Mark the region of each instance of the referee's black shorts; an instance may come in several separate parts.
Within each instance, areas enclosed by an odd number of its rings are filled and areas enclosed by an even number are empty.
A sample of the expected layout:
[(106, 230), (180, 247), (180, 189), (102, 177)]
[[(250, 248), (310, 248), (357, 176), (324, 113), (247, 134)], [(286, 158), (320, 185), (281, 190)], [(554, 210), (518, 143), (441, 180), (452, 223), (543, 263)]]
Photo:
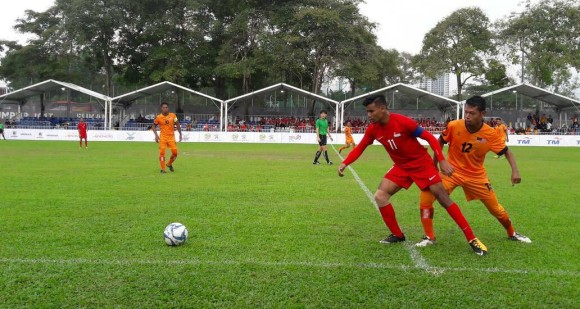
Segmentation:
[(327, 144), (327, 135), (325, 135), (319, 134), (320, 142), (319, 141), (319, 146), (326, 146)]

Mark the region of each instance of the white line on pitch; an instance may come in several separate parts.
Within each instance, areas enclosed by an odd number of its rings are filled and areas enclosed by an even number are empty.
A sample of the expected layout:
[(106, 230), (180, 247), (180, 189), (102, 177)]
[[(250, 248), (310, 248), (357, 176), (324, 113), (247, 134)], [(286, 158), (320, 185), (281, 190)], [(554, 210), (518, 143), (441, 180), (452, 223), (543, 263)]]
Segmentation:
[[(0, 258), (0, 264), (64, 265), (104, 265), (121, 266), (144, 265), (212, 265), (222, 266), (233, 265), (237, 266), (248, 265), (255, 265), (267, 267), (304, 267), (327, 268), (379, 269), (391, 269), (407, 271), (412, 270), (425, 270), (425, 268), (417, 265), (401, 265), (374, 263), (307, 262), (280, 261), (274, 262), (255, 260), (150, 260), (128, 259), (117, 260), (117, 259), (58, 259), (40, 258), (36, 259), (16, 258)], [(500, 273), (513, 274), (529, 274), (534, 275), (557, 276), (580, 277), (580, 272), (575, 271), (555, 270), (535, 270), (513, 269), (489, 268), (444, 267), (429, 267), (433, 274), (439, 274), (445, 271), (450, 272)]]
[[(407, 243), (405, 246), (416, 268), (423, 269), (431, 274), (438, 275), (444, 272), (440, 269), (430, 266), (420, 253), (416, 249), (412, 244)], [(348, 168), (352, 174), (354, 178), (361, 188), (365, 193), (378, 212), (379, 208), (374, 198), (374, 195), (368, 188), (361, 179), (356, 172), (350, 165)], [(342, 162), (344, 159), (336, 149), (332, 143), (331, 146)]]

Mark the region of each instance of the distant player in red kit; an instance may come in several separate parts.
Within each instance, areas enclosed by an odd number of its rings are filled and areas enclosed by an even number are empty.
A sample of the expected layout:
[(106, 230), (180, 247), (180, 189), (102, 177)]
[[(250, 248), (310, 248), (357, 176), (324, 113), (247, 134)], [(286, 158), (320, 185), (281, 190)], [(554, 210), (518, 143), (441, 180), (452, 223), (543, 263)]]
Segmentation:
[(77, 127), (79, 134), (80, 141), (79, 142), (80, 148), (82, 148), (82, 141), (84, 138), (85, 142), (85, 148), (88, 148), (87, 135), (87, 123), (85, 123), (83, 118), (80, 118), (79, 122), (77, 126)]
[(345, 168), (357, 160), (366, 148), (376, 140), (383, 145), (394, 163), (382, 180), (375, 194), (375, 200), (384, 221), (392, 234), (379, 242), (387, 244), (406, 241), (406, 239), (398, 224), (390, 199), (395, 194), (402, 188), (408, 189), (414, 181), (420, 189), (431, 191), (446, 210), (462, 231), (474, 252), (479, 255), (487, 255), (487, 247), (475, 237), (469, 224), (463, 215), (457, 204), (452, 201), (443, 187), (439, 173), (427, 151), (418, 141), (417, 137), (426, 140), (435, 153), (443, 174), (452, 175), (454, 170), (445, 159), (439, 144), (433, 135), (426, 131), (413, 120), (405, 116), (388, 112), (387, 103), (383, 95), (366, 98), (363, 103), (371, 122), (358, 146), (353, 149), (338, 169), (339, 176), (343, 177)]

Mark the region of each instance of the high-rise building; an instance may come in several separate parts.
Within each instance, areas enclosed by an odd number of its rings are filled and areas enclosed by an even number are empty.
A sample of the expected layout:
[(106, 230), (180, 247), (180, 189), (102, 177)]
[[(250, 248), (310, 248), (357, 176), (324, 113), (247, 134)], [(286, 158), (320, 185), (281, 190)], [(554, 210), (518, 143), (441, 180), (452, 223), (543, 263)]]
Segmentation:
[(420, 88), (428, 91), (438, 95), (445, 96), (445, 97), (449, 96), (449, 87), (450, 79), (448, 73), (444, 73), (433, 79), (425, 77), (421, 80), (419, 87)]

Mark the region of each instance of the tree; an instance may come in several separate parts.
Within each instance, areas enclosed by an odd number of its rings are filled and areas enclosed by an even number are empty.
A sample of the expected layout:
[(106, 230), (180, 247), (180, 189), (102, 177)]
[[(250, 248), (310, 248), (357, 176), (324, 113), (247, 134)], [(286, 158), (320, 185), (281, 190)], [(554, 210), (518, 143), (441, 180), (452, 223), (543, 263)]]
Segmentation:
[(21, 45), (15, 42), (4, 41), (0, 43), (6, 53), (2, 60), (0, 68), (0, 76), (8, 81), (13, 88), (19, 88), (48, 79), (73, 80), (73, 81), (86, 80), (84, 74), (87, 70), (83, 61), (74, 50), (74, 44), (62, 24), (62, 11), (54, 5), (45, 12), (38, 12), (27, 10), (24, 18), (18, 20), (14, 27), (18, 32), (34, 34), (27, 45)]
[(440, 22), (425, 35), (421, 52), (414, 60), (419, 71), (432, 78), (442, 73), (450, 72), (455, 75), (458, 89), (457, 100), (462, 101), (462, 88), (470, 78), (482, 75), (485, 71), (484, 55), (495, 52), (491, 40), (490, 21), (480, 8), (472, 7), (457, 10)]
[(488, 62), (488, 67), (485, 73), (485, 78), (489, 84), (496, 86), (500, 88), (505, 87), (510, 83), (510, 81), (506, 73), (506, 66), (499, 61), (495, 59), (489, 59)]
[(510, 17), (500, 21), (495, 25), (498, 29), (497, 42), (506, 48), (506, 55), (514, 64), (518, 63), (522, 64), (522, 83), (524, 79), (524, 71), (528, 72), (528, 80), (537, 85), (542, 86), (552, 85), (557, 89), (569, 76), (569, 70), (574, 67), (577, 72), (580, 68), (580, 2), (572, 0), (549, 0), (538, 2), (532, 5), (528, 0), (524, 13), (512, 13)]
[[(319, 93), (324, 79), (331, 75), (346, 61), (359, 49), (373, 48), (363, 43), (368, 41), (368, 36), (374, 27), (358, 10), (357, 6), (360, 0), (331, 0), (315, 1), (305, 1), (300, 5), (296, 4), (295, 15), (287, 17), (285, 21), (287, 32), (279, 32), (279, 36), (286, 38), (279, 41), (286, 41), (293, 50), (294, 59), (303, 65), (311, 83), (310, 92)], [(308, 113), (313, 117), (315, 105), (313, 100)]]
[(95, 73), (102, 73), (105, 78), (105, 95), (111, 95), (111, 89), (114, 70), (114, 62), (118, 54), (118, 40), (117, 33), (125, 20), (122, 5), (123, 1), (119, 0), (56, 0), (56, 6), (61, 9), (64, 17), (61, 21), (63, 26), (73, 43), (71, 46), (76, 53), (84, 55), (85, 59), (91, 64)]

